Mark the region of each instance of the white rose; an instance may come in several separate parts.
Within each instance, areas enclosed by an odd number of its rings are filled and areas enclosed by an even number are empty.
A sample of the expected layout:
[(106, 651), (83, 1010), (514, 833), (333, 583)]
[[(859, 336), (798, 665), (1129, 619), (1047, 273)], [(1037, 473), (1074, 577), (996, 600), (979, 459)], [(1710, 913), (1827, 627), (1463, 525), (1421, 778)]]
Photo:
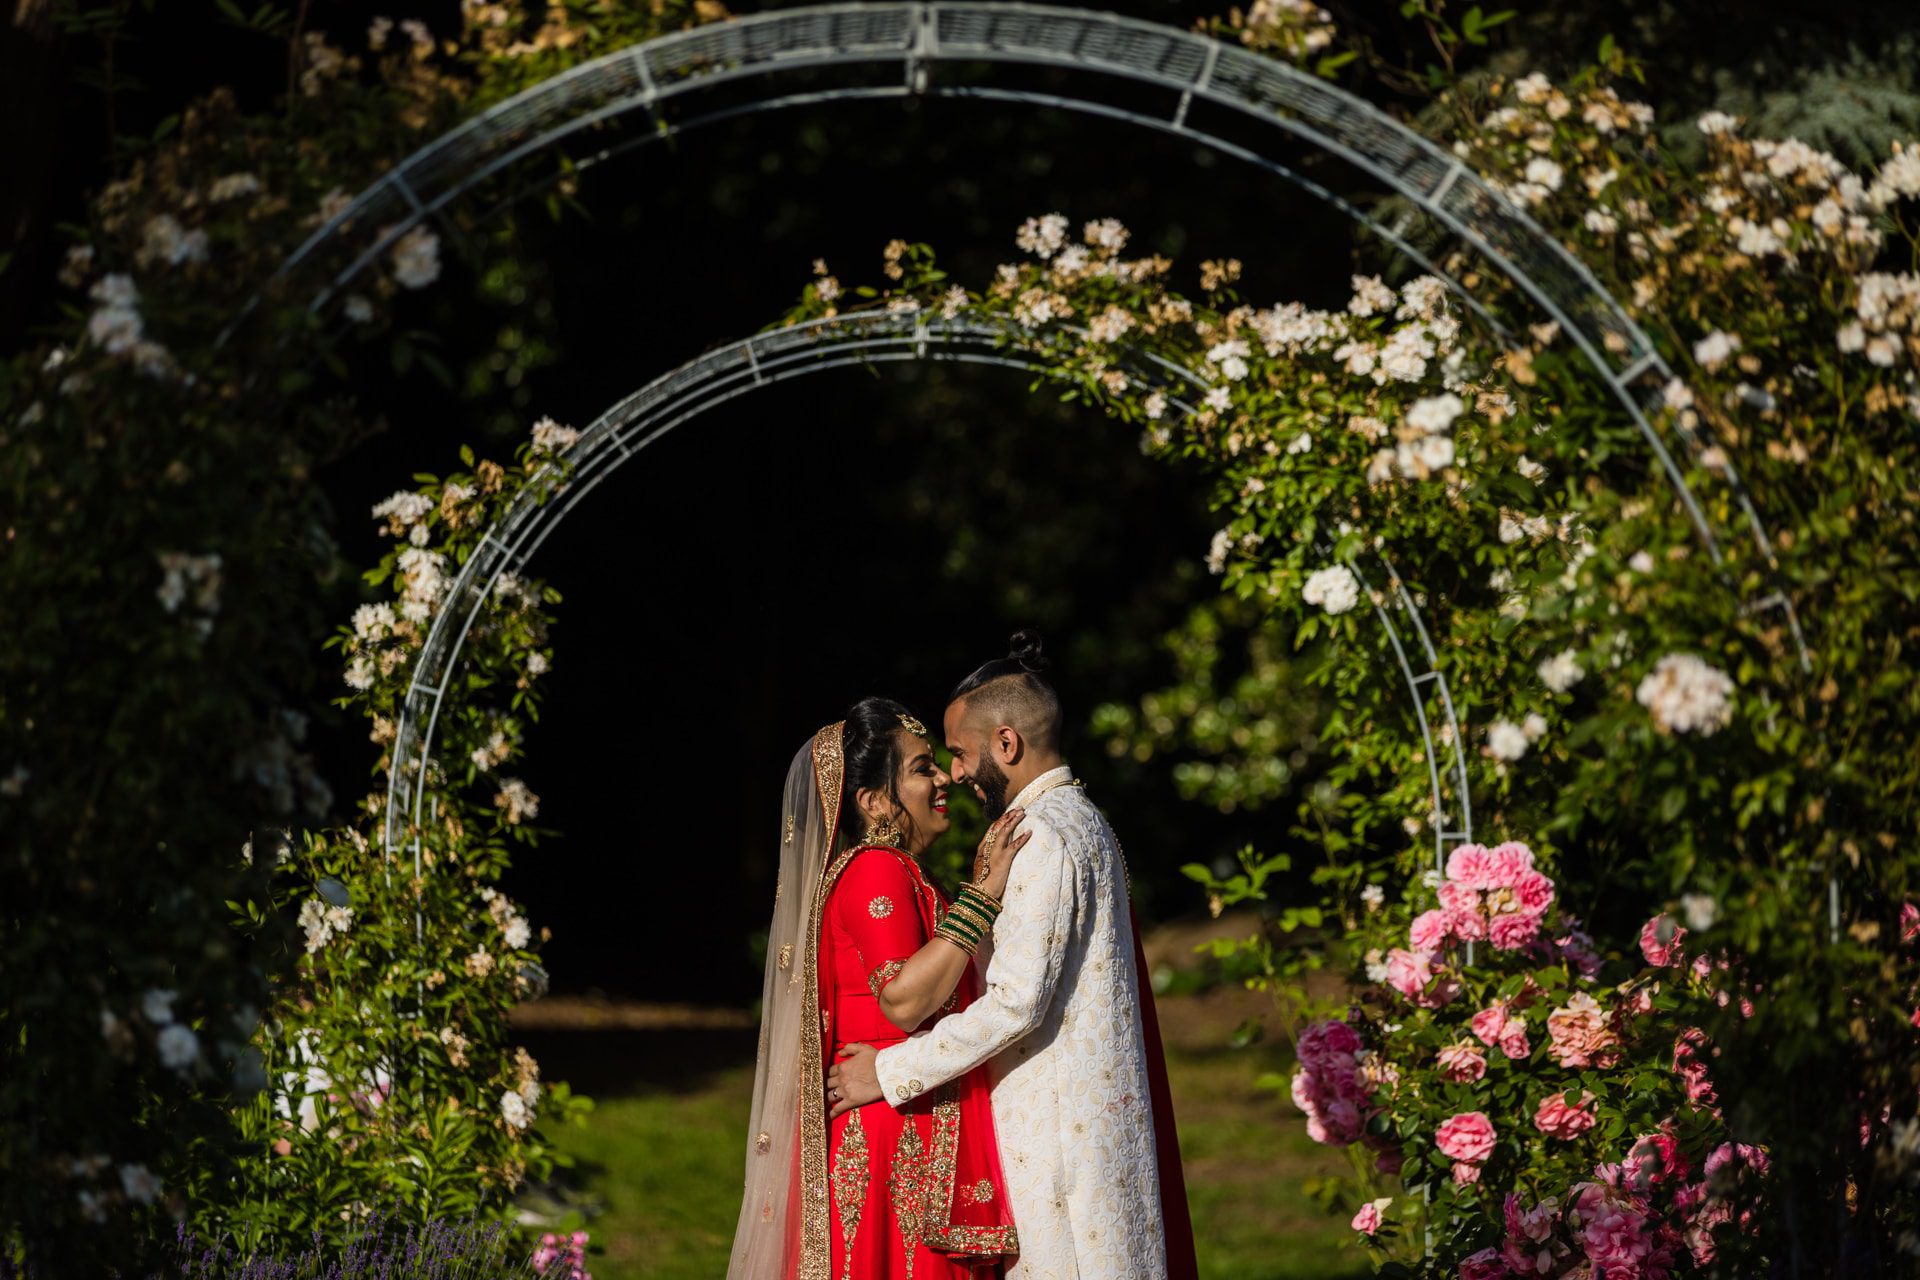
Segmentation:
[(1525, 755), (1529, 744), (1526, 734), (1521, 727), (1505, 720), (1496, 720), (1488, 728), (1486, 738), (1489, 751), (1497, 759), (1503, 761), (1516, 761)]

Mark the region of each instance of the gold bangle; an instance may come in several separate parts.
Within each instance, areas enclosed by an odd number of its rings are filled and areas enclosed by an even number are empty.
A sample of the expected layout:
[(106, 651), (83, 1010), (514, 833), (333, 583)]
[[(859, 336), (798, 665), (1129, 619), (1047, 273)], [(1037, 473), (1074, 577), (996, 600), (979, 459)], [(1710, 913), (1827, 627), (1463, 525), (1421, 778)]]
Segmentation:
[(934, 931), (936, 936), (943, 937), (970, 954), (977, 949), (980, 941), (979, 934), (963, 922), (950, 919), (944, 919)]
[(1002, 899), (988, 892), (977, 882), (963, 882), (959, 887), (958, 894), (970, 894), (979, 898), (983, 904), (997, 910), (1003, 907)]
[(957, 924), (983, 936), (991, 932), (994, 923), (991, 919), (983, 916), (969, 904), (956, 902), (948, 909), (947, 918), (954, 920)]

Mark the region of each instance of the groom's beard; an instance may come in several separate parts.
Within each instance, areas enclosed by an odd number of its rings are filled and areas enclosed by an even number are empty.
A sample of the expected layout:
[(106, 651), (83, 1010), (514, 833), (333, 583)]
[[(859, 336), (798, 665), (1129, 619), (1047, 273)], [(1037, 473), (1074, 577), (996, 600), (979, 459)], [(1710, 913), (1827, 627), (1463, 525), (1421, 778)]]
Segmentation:
[(985, 819), (990, 823), (998, 819), (1008, 808), (1008, 778), (995, 761), (986, 758), (976, 765), (971, 779), (982, 794)]

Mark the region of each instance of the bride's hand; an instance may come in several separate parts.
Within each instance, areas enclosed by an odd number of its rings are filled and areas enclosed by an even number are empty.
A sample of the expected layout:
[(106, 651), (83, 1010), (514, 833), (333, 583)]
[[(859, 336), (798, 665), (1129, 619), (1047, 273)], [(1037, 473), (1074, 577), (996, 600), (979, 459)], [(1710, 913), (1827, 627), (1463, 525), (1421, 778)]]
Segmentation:
[(990, 826), (976, 854), (974, 883), (998, 900), (1004, 896), (1013, 858), (1032, 836), (1030, 831), (1008, 838), (1024, 817), (1024, 810), (1013, 809), (1006, 812)]

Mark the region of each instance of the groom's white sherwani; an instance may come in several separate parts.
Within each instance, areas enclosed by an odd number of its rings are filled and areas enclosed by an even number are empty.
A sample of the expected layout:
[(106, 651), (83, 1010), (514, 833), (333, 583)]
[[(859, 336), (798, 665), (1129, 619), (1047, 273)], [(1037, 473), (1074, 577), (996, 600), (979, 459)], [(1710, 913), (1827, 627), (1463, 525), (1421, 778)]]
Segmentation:
[(991, 1059), (993, 1116), (1021, 1253), (1008, 1280), (1164, 1280), (1167, 1271), (1154, 1131), (1124, 867), (1112, 828), (1062, 767), (1036, 778), (1008, 807), (1027, 809), (1022, 826), (1033, 834), (1013, 863), (1002, 912), (995, 924), (985, 994), (968, 1008), (943, 1019), (929, 1032), (879, 1052), (875, 1069), (887, 1100), (896, 1106)]

